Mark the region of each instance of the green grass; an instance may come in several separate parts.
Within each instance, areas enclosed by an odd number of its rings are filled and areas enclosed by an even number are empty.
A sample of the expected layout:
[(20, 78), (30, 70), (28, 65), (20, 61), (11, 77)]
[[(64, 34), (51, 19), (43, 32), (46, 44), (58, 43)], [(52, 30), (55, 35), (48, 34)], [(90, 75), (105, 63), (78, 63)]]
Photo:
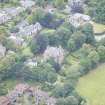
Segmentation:
[(26, 49), (25, 47), (22, 51), (22, 54), (25, 56), (32, 56), (33, 55), (30, 48), (28, 47)]
[(100, 33), (101, 33), (105, 32), (105, 25), (96, 23), (95, 22), (91, 22), (93, 26), (94, 33), (97, 33), (95, 34)]
[(42, 30), (42, 33), (47, 34), (51, 33), (49, 34), (51, 34), (55, 32), (55, 30), (53, 29), (48, 29), (46, 28)]
[(8, 89), (11, 90), (15, 87), (14, 86), (19, 82), (13, 79), (11, 79), (13, 80), (9, 79), (2, 82), (5, 84), (5, 87), (8, 91)]
[(17, 6), (19, 5), (19, 1), (17, 0), (10, 0), (9, 2), (1, 3), (0, 4), (0, 8), (7, 8)]
[(94, 70), (92, 71), (87, 75), (81, 78), (80, 79), (77, 85), (77, 88), (76, 89), (78, 93), (86, 99), (89, 105), (105, 105), (105, 64), (103, 64), (101, 65)]

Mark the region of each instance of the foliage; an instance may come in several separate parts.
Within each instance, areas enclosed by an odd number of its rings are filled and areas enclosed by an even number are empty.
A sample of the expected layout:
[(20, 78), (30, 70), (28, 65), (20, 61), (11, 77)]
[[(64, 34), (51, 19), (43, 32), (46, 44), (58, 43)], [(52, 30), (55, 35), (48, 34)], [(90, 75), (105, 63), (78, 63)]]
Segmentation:
[(44, 53), (45, 50), (48, 44), (48, 40), (47, 37), (40, 34), (38, 35), (32, 40), (31, 45), (32, 46), (30, 46), (33, 53), (36, 54), (40, 54)]
[(94, 16), (95, 21), (99, 23), (105, 24), (105, 0), (101, 0), (101, 3), (100, 0), (91, 0), (93, 1), (89, 0), (88, 5), (90, 6), (89, 13), (93, 18)]
[(39, 20), (41, 21), (39, 21), (41, 25), (47, 28), (53, 29), (57, 29), (64, 21), (63, 19), (58, 20), (54, 19), (54, 16), (52, 14), (48, 13), (41, 19)]

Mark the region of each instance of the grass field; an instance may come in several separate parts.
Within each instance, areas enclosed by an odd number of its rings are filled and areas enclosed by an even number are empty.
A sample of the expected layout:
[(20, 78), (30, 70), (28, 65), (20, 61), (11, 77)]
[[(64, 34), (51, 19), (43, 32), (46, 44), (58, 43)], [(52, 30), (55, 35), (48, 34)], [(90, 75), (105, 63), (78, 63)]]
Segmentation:
[(96, 33), (96, 34), (105, 32), (105, 25), (96, 23), (95, 22), (91, 22), (91, 23), (93, 26), (94, 33)]
[(88, 104), (89, 105), (105, 105), (105, 64), (103, 64), (101, 65), (87, 75), (81, 78), (80, 79), (77, 85), (77, 89), (76, 87), (77, 92), (87, 100)]

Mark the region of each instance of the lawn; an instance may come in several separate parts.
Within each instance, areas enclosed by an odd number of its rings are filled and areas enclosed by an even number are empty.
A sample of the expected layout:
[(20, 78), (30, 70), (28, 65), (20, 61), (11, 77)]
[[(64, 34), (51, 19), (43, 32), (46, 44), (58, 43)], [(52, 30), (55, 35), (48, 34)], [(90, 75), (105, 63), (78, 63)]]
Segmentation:
[(0, 8), (6, 8), (13, 7), (19, 5), (19, 1), (17, 0), (10, 0), (9, 2), (1, 3), (0, 4)]
[(101, 65), (87, 75), (81, 78), (80, 79), (77, 85), (77, 89), (76, 87), (77, 92), (87, 100), (88, 104), (89, 105), (105, 105), (105, 64), (103, 64)]
[(95, 33), (97, 34), (105, 32), (105, 25), (93, 22), (90, 23), (93, 25), (94, 34)]

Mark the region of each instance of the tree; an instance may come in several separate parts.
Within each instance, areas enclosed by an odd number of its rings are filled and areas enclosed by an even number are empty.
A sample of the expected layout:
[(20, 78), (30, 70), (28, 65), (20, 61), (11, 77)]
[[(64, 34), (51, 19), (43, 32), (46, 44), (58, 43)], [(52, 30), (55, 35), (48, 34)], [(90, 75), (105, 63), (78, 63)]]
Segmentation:
[(41, 25), (48, 28), (52, 28), (52, 26), (50, 25), (54, 18), (54, 16), (52, 14), (48, 13), (39, 21)]
[(60, 42), (57, 34), (54, 32), (54, 34), (48, 36), (49, 44), (51, 46), (59, 46)]
[(99, 52), (93, 51), (92, 50), (88, 56), (88, 57), (92, 62), (94, 67), (94, 64), (98, 64), (100, 59), (100, 57), (98, 53)]
[(57, 29), (64, 21), (64, 19), (56, 20), (56, 17), (53, 17), (55, 16), (50, 13), (48, 13), (39, 21), (41, 25), (47, 28), (53, 29)]
[(82, 33), (79, 31), (75, 32), (74, 32), (71, 37), (69, 41), (68, 42), (68, 49), (70, 49), (70, 51), (74, 51), (81, 47), (86, 41), (86, 36)]
[(66, 102), (65, 98), (61, 98), (57, 99), (56, 105), (67, 105), (65, 104)]
[(53, 91), (53, 95), (58, 98), (63, 97), (67, 97), (74, 89), (74, 83), (73, 85), (72, 81), (70, 81), (65, 83), (63, 84), (65, 85), (57, 85)]
[(76, 44), (74, 40), (73, 39), (69, 39), (68, 44), (67, 46), (69, 51), (75, 51), (76, 49)]
[(99, 43), (100, 45), (105, 46), (105, 38), (102, 38)]
[(33, 40), (31, 43), (31, 49), (34, 54), (40, 54), (44, 53), (45, 50), (48, 44), (48, 40), (47, 37), (40, 34), (38, 34)]
[[(33, 12), (32, 17), (32, 24), (34, 24), (38, 21), (39, 21), (43, 18), (45, 14), (43, 10), (40, 8), (38, 8), (38, 10), (37, 8), (35, 12)], [(41, 0), (39, 0), (39, 1), (40, 1)]]
[(86, 42), (86, 37), (82, 32), (78, 31), (74, 33), (71, 38), (75, 41), (77, 49), (78, 48), (80, 48), (83, 44), (84, 43)]
[(58, 39), (60, 43), (61, 46), (65, 48), (67, 47), (67, 43), (70, 38), (70, 37), (72, 34), (71, 30), (70, 30), (65, 27), (62, 27), (62, 26), (58, 28), (57, 33), (59, 39)]
[(52, 58), (51, 57), (48, 61), (52, 66), (54, 69), (57, 74), (61, 68), (59, 63), (55, 62), (56, 61)]
[(92, 67), (92, 63), (90, 59), (86, 58), (81, 60), (80, 59), (80, 63), (81, 67), (79, 71), (80, 71), (81, 75), (83, 75), (89, 72), (90, 69), (91, 71)]
[(57, 78), (57, 74), (53, 72), (49, 72), (48, 75), (47, 79), (48, 77), (48, 82), (52, 83), (56, 82)]
[(15, 51), (16, 50), (16, 46), (13, 41), (12, 41), (9, 39), (8, 38), (4, 44), (4, 45), (8, 51), (9, 50)]
[(82, 49), (81, 47), (81, 52), (84, 56), (88, 56), (90, 52), (95, 50), (95, 47), (89, 44), (85, 44), (87, 43), (83, 44)]
[(54, 5), (58, 8), (62, 8), (64, 5), (64, 0), (54, 0)]
[(79, 103), (78, 99), (76, 97), (72, 96), (69, 96), (65, 98), (61, 98), (57, 99), (57, 101), (56, 105), (78, 105)]
[(13, 27), (10, 29), (11, 33), (15, 33), (19, 32), (19, 29), (17, 27)]
[(98, 0), (90, 0), (89, 3), (90, 5), (91, 3), (91, 8), (92, 8), (89, 12), (91, 16), (93, 16), (96, 22), (100, 23), (105, 24), (105, 0), (100, 0), (102, 1)]
[[(22, 57), (21, 56), (17, 54), (15, 55), (16, 54), (12, 54), (5, 57), (5, 58), (1, 60), (0, 65), (0, 80), (1, 80), (5, 79), (9, 77), (13, 77), (16, 72), (14, 71), (17, 70), (15, 67), (17, 64), (20, 68), (20, 65), (18, 65), (19, 63), (23, 66), (22, 64), (24, 63), (20, 62), (19, 62), (21, 58), (22, 60)], [(20, 70), (20, 69), (21, 68), (17, 69)], [(18, 72), (19, 72), (19, 71), (18, 70)], [(15, 74), (15, 76), (16, 76), (16, 75)]]
[(79, 103), (78, 99), (73, 96), (69, 96), (65, 99), (66, 103), (65, 105), (78, 105)]
[(65, 91), (67, 90), (64, 90), (63, 86), (59, 85), (57, 85), (54, 89), (52, 93), (53, 95), (54, 96), (58, 98), (63, 97), (65, 97), (66, 96)]
[(35, 0), (36, 4), (40, 6), (44, 6), (45, 4), (45, 0)]
[(5, 95), (9, 92), (8, 91), (5, 87), (5, 84), (1, 83), (0, 84), (0, 97), (1, 95)]
[(39, 51), (40, 46), (38, 45), (37, 44), (36, 40), (34, 38), (34, 41), (33, 39), (30, 45), (30, 46), (32, 53), (37, 54)]
[(93, 30), (93, 26), (90, 24), (89, 23), (85, 24), (82, 28), (82, 32), (86, 35), (86, 43), (93, 44), (95, 44), (95, 39)]
[(100, 57), (100, 59), (101, 61), (105, 61), (105, 46), (99, 46), (97, 49), (98, 53)]

